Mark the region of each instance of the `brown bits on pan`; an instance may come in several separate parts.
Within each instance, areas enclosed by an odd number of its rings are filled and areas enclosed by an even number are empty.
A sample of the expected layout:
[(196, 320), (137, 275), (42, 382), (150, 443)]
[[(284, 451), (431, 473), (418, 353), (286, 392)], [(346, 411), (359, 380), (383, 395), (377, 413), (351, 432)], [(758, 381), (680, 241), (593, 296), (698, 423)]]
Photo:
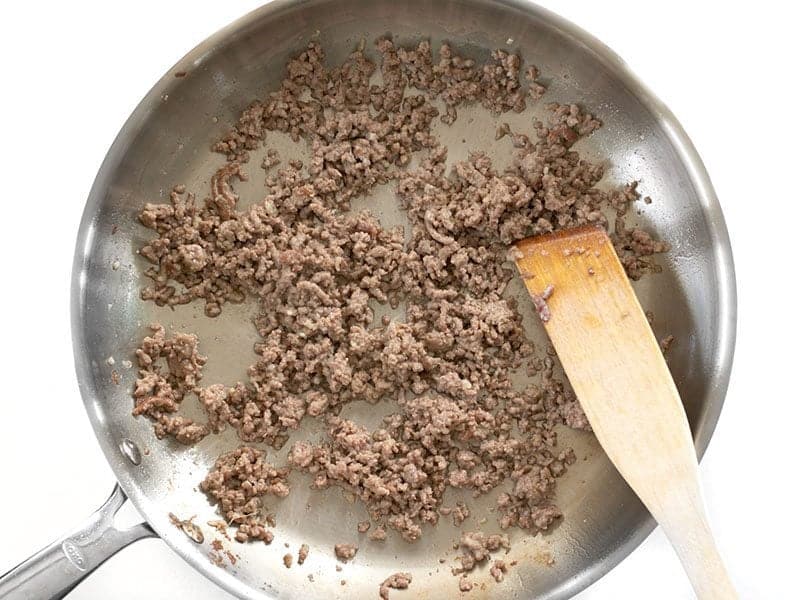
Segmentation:
[(358, 551), (358, 547), (353, 544), (336, 544), (334, 547), (334, 552), (337, 558), (338, 559), (343, 562), (346, 562), (354, 558)]

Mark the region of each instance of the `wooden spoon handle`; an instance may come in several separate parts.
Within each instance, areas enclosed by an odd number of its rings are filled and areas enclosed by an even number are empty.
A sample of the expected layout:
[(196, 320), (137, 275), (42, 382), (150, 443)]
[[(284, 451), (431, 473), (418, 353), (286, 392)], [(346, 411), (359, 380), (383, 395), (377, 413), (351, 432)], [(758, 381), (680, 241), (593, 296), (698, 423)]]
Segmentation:
[[(699, 600), (736, 600), (738, 596), (730, 579), (715, 543), (706, 516), (700, 492), (695, 484), (694, 489), (684, 490), (687, 494), (684, 498), (666, 499), (665, 506), (660, 515), (654, 515), (670, 541), (679, 558)], [(675, 502), (674, 508), (666, 505)]]

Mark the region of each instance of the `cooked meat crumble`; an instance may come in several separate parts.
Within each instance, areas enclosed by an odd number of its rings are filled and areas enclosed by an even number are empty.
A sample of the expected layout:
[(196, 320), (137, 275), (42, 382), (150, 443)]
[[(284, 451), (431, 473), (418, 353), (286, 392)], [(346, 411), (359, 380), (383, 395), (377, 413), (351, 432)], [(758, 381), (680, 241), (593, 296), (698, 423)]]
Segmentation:
[(496, 552), (502, 548), (508, 550), (510, 546), (508, 536), (504, 534), (497, 534), (487, 535), (481, 532), (470, 532), (462, 534), (459, 546), (462, 553), (458, 558), (461, 564), (460, 568), (454, 569), (454, 574), (459, 574), (469, 572), (475, 569), (477, 565), (486, 561), (490, 556), (492, 552)]
[(505, 562), (501, 560), (495, 560), (490, 570), (490, 574), (494, 579), (498, 584), (503, 580), (508, 569)]
[(389, 590), (392, 589), (401, 590), (408, 589), (412, 581), (412, 574), (405, 572), (399, 572), (391, 575), (379, 585), (379, 595), (382, 600), (389, 600)]
[(306, 544), (302, 544), (299, 549), (298, 554), (297, 564), (302, 565), (308, 557), (309, 551), (309, 546)]
[(286, 481), (288, 469), (277, 469), (264, 460), (264, 452), (248, 447), (242, 447), (218, 457), (214, 466), (200, 485), (200, 489), (217, 505), (218, 512), (225, 518), (229, 525), (235, 526), (237, 530), (235, 537), (236, 541), (260, 540), (266, 543), (271, 543), (274, 535), (265, 528), (268, 518), (264, 513), (263, 497), (267, 495), (286, 497), (289, 493), (289, 487)]
[[(335, 68), (325, 67), (323, 48), (315, 42), (288, 63), (279, 89), (252, 103), (227, 135), (212, 147), (228, 159), (213, 175), (201, 200), (181, 184), (172, 189), (169, 204), (146, 204), (139, 221), (156, 235), (138, 250), (148, 263), (142, 298), (167, 307), (202, 300), (207, 317), (216, 317), (230, 304), (254, 298), (261, 308), (255, 322), (258, 338), (247, 381), (200, 385), (205, 359), (196, 336), (153, 325), (139, 348), (134, 413), (152, 419), (156, 435), (190, 445), (230, 427), (243, 443), (282, 447), (304, 419), (324, 419), (327, 437), (316, 443), (300, 439), (290, 447), (287, 467), (272, 466), (262, 450), (246, 445), (220, 456), (200, 486), (241, 541), (273, 541), (264, 496), (286, 497), (290, 468), (310, 474), (315, 488), (339, 486), (363, 501), (374, 524), (369, 539), (385, 540), (387, 526), (412, 543), (446, 514), (459, 526), (471, 514), (464, 502), (442, 506), (447, 488), (463, 488), (478, 496), (503, 486), (496, 504), (500, 528), (518, 527), (534, 534), (549, 529), (563, 514), (553, 502), (556, 482), (576, 460), (572, 450), (558, 447), (556, 426), (590, 430), (586, 416), (549, 356), (538, 359), (524, 330), (519, 306), (504, 292), (514, 273), (507, 246), (524, 237), (589, 223), (608, 228), (607, 213), (616, 214), (611, 238), (631, 279), (658, 269), (651, 256), (668, 248), (643, 230), (626, 226), (623, 215), (638, 195), (635, 182), (620, 188), (598, 187), (605, 168), (582, 157), (573, 146), (600, 127), (600, 120), (576, 104), (547, 104), (548, 122), (535, 120), (529, 133), (515, 132), (505, 123), (496, 132), (508, 145), (512, 164), (501, 171), (480, 151), (447, 168), (447, 149), (434, 134), (435, 118), (452, 125), (462, 105), (479, 104), (494, 115), (523, 110), (546, 93), (537, 68), (505, 50), (495, 50), (483, 66), (442, 44), (436, 58), (427, 40), (409, 49), (382, 38), (376, 42), (379, 66), (359, 47)], [(262, 165), (268, 175), (263, 200), (242, 207), (235, 187), (247, 178), (250, 153), (270, 143), (270, 132), (282, 132), (308, 145), (312, 158), (305, 165), (268, 148)], [(350, 202), (391, 181), (409, 226), (386, 228), (371, 211), (350, 211)], [(508, 535), (463, 534), (460, 575), (509, 545)], [(397, 408), (373, 430), (338, 415), (346, 403), (392, 401)], [(207, 417), (202, 424), (177, 414), (185, 399), (194, 396)], [(397, 572), (380, 585), (380, 598), (411, 583), (411, 574)], [(405, 317), (375, 319), (374, 306), (404, 307)], [(359, 548), (338, 543), (334, 550), (340, 561), (350, 560)], [(547, 321), (549, 289), (535, 306), (542, 321)], [(498, 559), (490, 570), (495, 580), (502, 581), (506, 564)], [(533, 375), (526, 388), (511, 384), (515, 373)], [(462, 575), (459, 588), (467, 592), (473, 585)], [(309, 550), (304, 544), (297, 557), (301, 565)], [(368, 83), (379, 68), (382, 84)], [(372, 523), (364, 521), (357, 528), (364, 534)]]
[(352, 544), (336, 544), (334, 547), (334, 552), (337, 558), (342, 562), (346, 562), (352, 559), (356, 554), (358, 550), (358, 547)]

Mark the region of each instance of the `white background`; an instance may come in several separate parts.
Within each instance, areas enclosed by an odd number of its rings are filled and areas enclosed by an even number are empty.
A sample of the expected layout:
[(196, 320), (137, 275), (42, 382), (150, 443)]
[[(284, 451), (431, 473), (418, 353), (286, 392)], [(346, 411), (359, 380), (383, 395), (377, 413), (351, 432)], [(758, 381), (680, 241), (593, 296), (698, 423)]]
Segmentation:
[[(69, 329), (68, 292), (74, 238), (84, 202), (97, 169), (117, 131), (144, 93), (177, 59), (210, 34), (261, 3), (257, 0), (229, 0), (218, 2), (139, 0), (132, 2), (3, 2), (0, 8), (2, 163), (0, 254), (3, 267), (0, 423), (0, 573), (84, 518), (107, 496), (114, 482), (82, 408), (73, 371)], [(653, 3), (636, 0), (545, 0), (541, 3), (587, 29), (619, 53), (681, 120), (705, 161), (721, 201), (731, 233), (738, 277), (739, 331), (734, 371), (725, 408), (701, 470), (712, 524), (743, 599), (796, 599), (798, 522), (797, 518), (798, 364), (798, 204), (800, 116), (798, 112), (798, 20), (782, 2), (714, 3), (681, 0)], [(192, 597), (205, 599), (229, 597), (189, 568), (159, 540), (147, 540), (123, 551), (76, 589), (70, 600)], [(664, 537), (658, 531), (614, 571), (578, 597), (583, 600), (692, 598), (691, 592)]]

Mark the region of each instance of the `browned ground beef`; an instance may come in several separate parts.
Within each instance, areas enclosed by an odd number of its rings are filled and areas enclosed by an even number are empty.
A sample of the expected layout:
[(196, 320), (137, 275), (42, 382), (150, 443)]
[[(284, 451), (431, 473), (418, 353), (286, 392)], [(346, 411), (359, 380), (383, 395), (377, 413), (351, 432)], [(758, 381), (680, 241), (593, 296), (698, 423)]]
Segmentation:
[(389, 590), (394, 589), (401, 590), (408, 589), (412, 581), (412, 577), (410, 573), (404, 572), (399, 572), (391, 575), (379, 585), (379, 595), (382, 600), (389, 600)]
[(504, 578), (508, 570), (506, 564), (503, 560), (495, 560), (492, 565), (490, 569), (490, 574), (497, 583), (501, 582)]
[[(447, 516), (452, 515), (453, 519), (453, 524), (456, 526), (460, 526), (470, 515), (470, 511), (468, 507), (464, 502), (459, 501), (456, 502), (454, 507), (442, 506), (439, 510), (440, 515)], [(473, 460), (473, 453), (465, 454), (461, 456), (466, 460)]]
[(144, 414), (154, 421), (155, 434), (160, 438), (170, 434), (183, 443), (194, 443), (209, 433), (207, 426), (197, 424), (190, 420), (175, 414), (188, 391), (196, 391), (206, 357), (200, 356), (197, 349), (198, 341), (197, 336), (179, 333), (168, 339), (161, 325), (152, 325), (152, 336), (146, 336), (136, 353), (139, 366), (139, 373), (133, 393), (135, 401), (134, 415)]
[(343, 562), (346, 562), (354, 558), (358, 551), (358, 547), (353, 544), (336, 544), (334, 547), (334, 552), (337, 558)]
[[(500, 49), (482, 66), (442, 45), (435, 57), (428, 41), (405, 49), (383, 38), (377, 42), (379, 68), (359, 47), (340, 66), (326, 68), (322, 48), (315, 42), (288, 64), (280, 88), (248, 106), (229, 134), (213, 146), (229, 160), (213, 177), (201, 200), (180, 184), (171, 191), (169, 204), (146, 204), (139, 220), (156, 234), (139, 252), (150, 264), (141, 297), (167, 307), (201, 300), (209, 317), (218, 316), (228, 303), (254, 298), (262, 309), (255, 323), (259, 338), (246, 382), (200, 384), (204, 363), (195, 336), (154, 326), (139, 350), (134, 414), (150, 417), (157, 433), (188, 445), (231, 426), (244, 443), (265, 443), (279, 449), (304, 418), (325, 419), (328, 437), (319, 443), (295, 442), (285, 468), (272, 467), (261, 450), (245, 446), (221, 456), (200, 486), (242, 540), (272, 540), (263, 495), (286, 496), (288, 469), (311, 473), (314, 487), (340, 486), (361, 499), (375, 523), (370, 539), (386, 539), (386, 526), (414, 542), (445, 513), (458, 525), (470, 515), (466, 505), (441, 506), (447, 487), (468, 489), (478, 496), (504, 485), (497, 502), (499, 525), (535, 533), (549, 529), (562, 513), (553, 503), (556, 481), (576, 459), (571, 449), (557, 449), (557, 425), (589, 430), (584, 412), (548, 357), (538, 358), (525, 334), (516, 302), (503, 293), (514, 272), (507, 245), (526, 236), (589, 223), (609, 228), (606, 212), (617, 214), (611, 236), (631, 278), (657, 269), (651, 256), (667, 248), (642, 230), (627, 227), (622, 216), (638, 196), (635, 183), (616, 189), (598, 188), (605, 169), (582, 158), (573, 146), (601, 126), (600, 121), (576, 104), (548, 104), (548, 122), (535, 121), (528, 133), (513, 132), (505, 123), (498, 130), (513, 157), (510, 167), (499, 171), (485, 154), (475, 153), (447, 170), (447, 150), (431, 131), (435, 117), (452, 124), (461, 105), (476, 102), (493, 114), (522, 110), (545, 93), (537, 68)], [(263, 200), (241, 208), (235, 182), (245, 180), (250, 153), (267, 143), (273, 130), (307, 143), (312, 158), (305, 165), (268, 149), (263, 166), (269, 172)], [(392, 181), (411, 228), (385, 228), (373, 213), (349, 211), (350, 201)], [(393, 401), (397, 409), (374, 431), (338, 416), (345, 403)], [(509, 546), (507, 536), (463, 535), (460, 574), (487, 560), (490, 552)], [(195, 395), (208, 418), (199, 424), (177, 415), (182, 400)], [(380, 595), (409, 586), (410, 575), (397, 573), (381, 585)], [(374, 318), (375, 305), (405, 306), (405, 318)], [(533, 383), (520, 390), (510, 382), (514, 372), (534, 375)], [(334, 551), (341, 560), (351, 559), (356, 547), (342, 544)], [(496, 561), (491, 575), (502, 579), (504, 563)], [(368, 83), (377, 68), (381, 71), (382, 85)], [(545, 298), (538, 312), (546, 319)]]
[(459, 574), (469, 572), (475, 569), (477, 565), (483, 563), (489, 559), (491, 553), (496, 552), (502, 549), (508, 550), (510, 546), (508, 536), (503, 534), (497, 534), (487, 535), (481, 532), (468, 532), (462, 534), (459, 544), (462, 553), (458, 558), (461, 564), (460, 568), (454, 569), (454, 574)]
[(289, 487), (286, 481), (288, 469), (277, 469), (264, 460), (264, 452), (248, 447), (241, 447), (219, 457), (212, 469), (201, 483), (200, 488), (218, 508), (220, 515), (224, 517), (229, 525), (236, 527), (235, 539), (240, 542), (255, 539), (270, 543), (273, 538), (272, 533), (264, 528), (269, 516), (264, 512), (263, 497), (269, 495), (285, 498), (289, 493)]
[(308, 557), (309, 551), (309, 546), (306, 544), (302, 544), (298, 552), (298, 557), (297, 561), (298, 565), (302, 565)]
[(370, 540), (377, 541), (385, 541), (387, 537), (386, 531), (384, 527), (379, 526), (373, 530), (368, 536)]

